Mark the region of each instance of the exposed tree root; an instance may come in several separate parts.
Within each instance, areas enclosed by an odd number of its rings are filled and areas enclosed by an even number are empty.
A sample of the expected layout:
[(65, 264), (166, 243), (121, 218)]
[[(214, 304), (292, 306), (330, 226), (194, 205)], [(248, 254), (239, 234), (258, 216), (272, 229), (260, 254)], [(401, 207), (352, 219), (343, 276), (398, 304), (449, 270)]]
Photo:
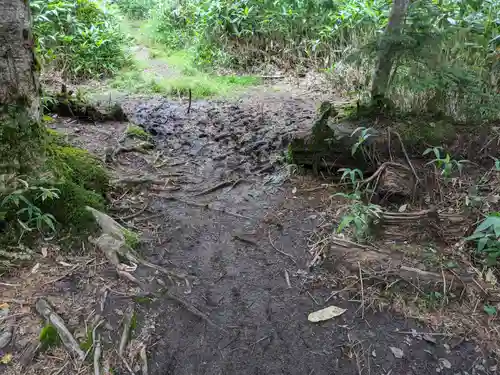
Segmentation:
[(130, 305), (127, 310), (123, 321), (123, 327), (118, 353), (121, 358), (124, 354), (125, 349), (129, 341), (131, 329), (132, 329), (132, 324), (135, 312), (134, 307), (133, 305)]
[(49, 323), (56, 329), (63, 344), (70, 353), (76, 356), (83, 361), (86, 356), (73, 336), (69, 331), (63, 321), (61, 317), (57, 314), (46, 300), (41, 298), (36, 301), (35, 307), (38, 313)]

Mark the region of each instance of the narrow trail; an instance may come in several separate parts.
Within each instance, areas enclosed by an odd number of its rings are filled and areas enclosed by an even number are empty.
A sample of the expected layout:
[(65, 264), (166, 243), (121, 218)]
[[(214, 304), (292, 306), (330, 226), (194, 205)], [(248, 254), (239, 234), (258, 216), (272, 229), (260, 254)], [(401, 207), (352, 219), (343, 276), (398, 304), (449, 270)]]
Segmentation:
[[(143, 191), (138, 197), (148, 205), (143, 213), (127, 221), (127, 225), (143, 233), (142, 254), (158, 264), (186, 271), (195, 280), (190, 287), (169, 283), (169, 288), (206, 314), (220, 328), (215, 328), (166, 298), (139, 305), (140, 321), (150, 332), (150, 373), (154, 375), (231, 374), (432, 374), (439, 372), (453, 374), (490, 374), (488, 367), (474, 344), (437, 334), (434, 342), (423, 340), (421, 334), (401, 333), (410, 331), (423, 332), (428, 331), (414, 320), (396, 316), (386, 312), (373, 313), (375, 307), (361, 311), (359, 300), (347, 300), (346, 295), (337, 291), (334, 277), (324, 270), (308, 271), (307, 238), (317, 224), (327, 197), (320, 191), (301, 194), (300, 178), (291, 180), (285, 168), (271, 163), (283, 149), (290, 132), (299, 130), (314, 119), (316, 103), (313, 98), (300, 95), (295, 87), (288, 91), (254, 90), (233, 102), (209, 101), (193, 102), (189, 115), (185, 103), (161, 99), (123, 103), (132, 120), (154, 136), (156, 151), (149, 155), (125, 153), (114, 167), (118, 177), (149, 176), (165, 182), (160, 188)], [(114, 145), (125, 129), (126, 123), (85, 125), (76, 135), (73, 125), (63, 130), (75, 136), (74, 140), (97, 154), (102, 154), (105, 147)], [(332, 304), (345, 308), (347, 312), (334, 320), (314, 324), (307, 321), (307, 314)], [(156, 276), (147, 269), (140, 269), (138, 273), (145, 282), (154, 282)], [(403, 358), (396, 358), (391, 347), (403, 350)], [(111, 310), (123, 303), (118, 298), (109, 303)]]

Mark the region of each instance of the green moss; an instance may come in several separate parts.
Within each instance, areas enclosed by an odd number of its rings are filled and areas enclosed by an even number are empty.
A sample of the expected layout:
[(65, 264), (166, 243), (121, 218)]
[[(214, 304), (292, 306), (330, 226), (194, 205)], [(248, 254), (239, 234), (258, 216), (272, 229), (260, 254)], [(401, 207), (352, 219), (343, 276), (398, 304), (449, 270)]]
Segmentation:
[(70, 181), (86, 189), (105, 194), (109, 188), (109, 176), (105, 168), (102, 166), (100, 161), (85, 150), (69, 146), (61, 146), (53, 144), (48, 146), (47, 154), (48, 158), (47, 163), (58, 178)]
[(50, 133), (47, 148), (46, 167), (54, 179), (49, 185), (59, 189), (59, 199), (55, 201), (45, 201), (40, 204), (41, 211), (53, 214), (57, 221), (67, 227), (73, 227), (79, 230), (94, 228), (95, 224), (92, 214), (84, 208), (90, 206), (104, 211), (106, 194), (109, 190), (109, 175), (99, 160), (85, 150), (69, 146), (61, 139), (59, 135)]
[(40, 123), (35, 121), (26, 109), (31, 107), (30, 99), (21, 97), (16, 104), (0, 104), (0, 138), (2, 141), (0, 144), (0, 173), (9, 173), (13, 171), (21, 173), (29, 173), (38, 167), (40, 162), (43, 158), (43, 145), (45, 138), (44, 126)]
[(130, 248), (135, 249), (139, 246), (140, 240), (139, 235), (136, 233), (127, 229), (123, 229), (123, 233), (125, 240), (125, 242)]
[(422, 119), (410, 122), (400, 123), (395, 128), (400, 134), (405, 144), (416, 146), (420, 144), (423, 148), (426, 145), (436, 145), (452, 141), (456, 135), (456, 129), (454, 125), (447, 121), (426, 121)]
[(42, 348), (42, 350), (45, 350), (52, 347), (57, 347), (60, 343), (60, 338), (56, 328), (52, 325), (48, 323), (40, 330), (39, 340), (41, 344)]
[(130, 124), (127, 128), (126, 130), (126, 134), (130, 136), (139, 138), (147, 141), (151, 138), (150, 134), (145, 131), (145, 130), (138, 126)]

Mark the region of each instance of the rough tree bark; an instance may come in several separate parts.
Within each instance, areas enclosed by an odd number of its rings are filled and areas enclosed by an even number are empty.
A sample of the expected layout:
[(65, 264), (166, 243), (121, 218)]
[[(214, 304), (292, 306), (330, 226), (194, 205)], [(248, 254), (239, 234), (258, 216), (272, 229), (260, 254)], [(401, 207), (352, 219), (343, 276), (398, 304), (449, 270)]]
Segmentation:
[(0, 159), (0, 174), (13, 171), (23, 173), (29, 170), (34, 163), (43, 152), (43, 127), (40, 123), (40, 102), (39, 71), (34, 52), (34, 42), (31, 27), (31, 14), (28, 0), (0, 0)]
[(391, 11), (389, 16), (388, 23), (380, 44), (376, 64), (374, 70), (372, 81), (372, 87), (371, 92), (372, 104), (379, 105), (385, 101), (390, 75), (393, 67), (395, 51), (394, 48), (394, 42), (401, 33), (403, 26), (407, 9), (410, 2), (410, 0), (393, 0)]

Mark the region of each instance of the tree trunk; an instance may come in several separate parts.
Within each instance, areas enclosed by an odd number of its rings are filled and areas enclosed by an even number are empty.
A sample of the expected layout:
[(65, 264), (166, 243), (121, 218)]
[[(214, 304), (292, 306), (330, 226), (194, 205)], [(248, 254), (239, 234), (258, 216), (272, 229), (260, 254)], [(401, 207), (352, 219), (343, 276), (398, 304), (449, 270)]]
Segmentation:
[(385, 101), (388, 84), (394, 61), (395, 50), (394, 47), (394, 42), (401, 33), (403, 26), (406, 13), (410, 0), (393, 0), (392, 8), (389, 17), (387, 26), (381, 41), (372, 80), (372, 87), (371, 92), (372, 104), (379, 105)]
[(0, 142), (0, 173), (13, 172), (26, 173), (35, 163), (43, 153), (43, 144), (44, 134), (43, 127), (40, 123), (40, 90), (38, 78), (39, 72), (34, 52), (34, 43), (31, 28), (31, 14), (28, 0), (0, 0)]

